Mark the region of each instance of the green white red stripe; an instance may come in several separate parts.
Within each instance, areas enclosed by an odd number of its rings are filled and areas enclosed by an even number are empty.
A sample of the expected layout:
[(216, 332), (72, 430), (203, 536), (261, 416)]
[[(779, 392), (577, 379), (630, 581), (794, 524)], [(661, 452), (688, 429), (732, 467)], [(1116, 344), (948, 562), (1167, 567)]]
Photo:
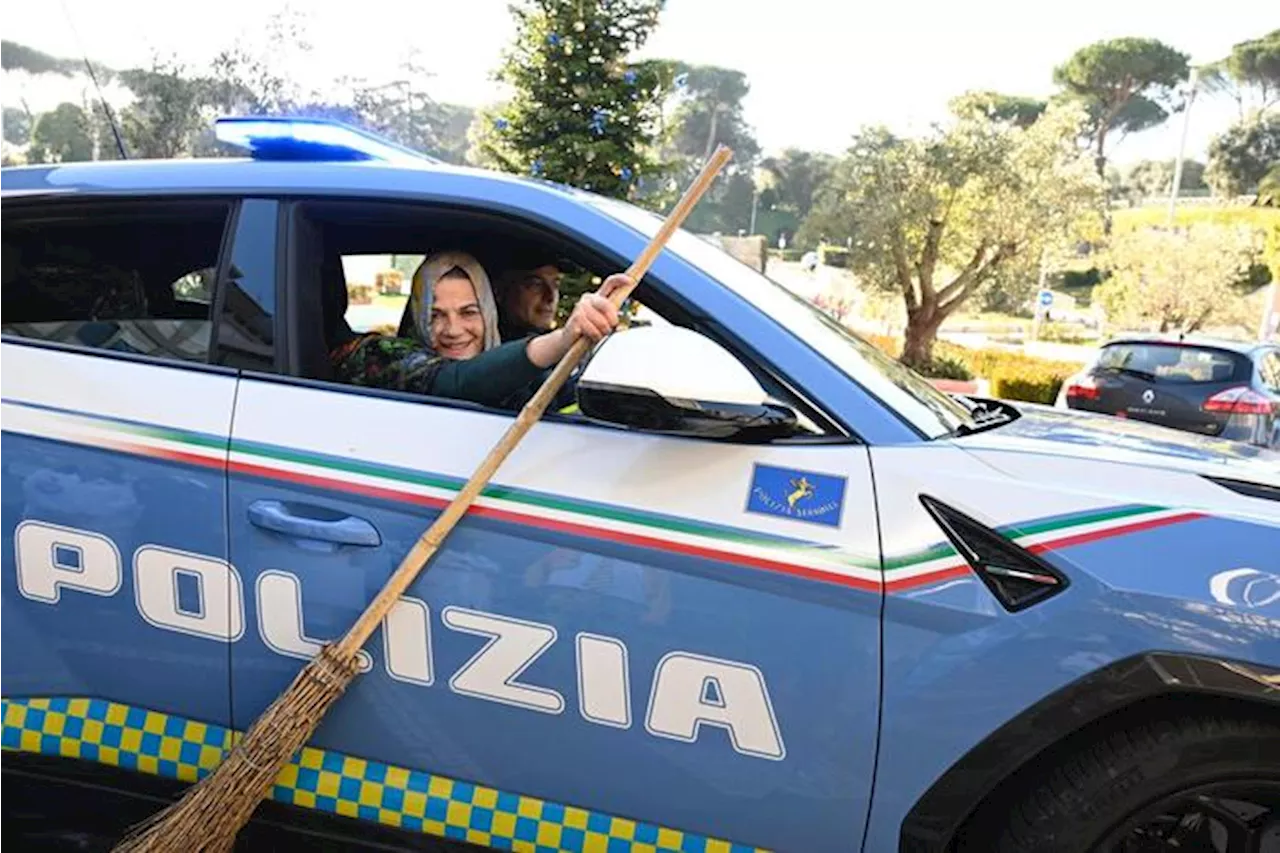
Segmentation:
[[(491, 484), (468, 513), (472, 516), (724, 562), (863, 590), (897, 592), (967, 575), (969, 568), (949, 545), (941, 544), (910, 553), (887, 556), (883, 564), (873, 555), (857, 554), (835, 547), (630, 508)], [(110, 450), (437, 509), (446, 506), (464, 482), (458, 478), (254, 442), (239, 441), (191, 431), (45, 407), (6, 399), (4, 403), (4, 431)], [(1013, 540), (1040, 553), (1197, 518), (1198, 514), (1149, 506), (1107, 508), (1009, 525), (1004, 532)]]
[[(1202, 516), (1197, 513), (1146, 506), (1119, 507), (1009, 526), (1002, 531), (1014, 542), (1037, 554), (1191, 520)], [(886, 560), (885, 588), (887, 592), (900, 591), (967, 575), (971, 569), (948, 544), (915, 554)]]

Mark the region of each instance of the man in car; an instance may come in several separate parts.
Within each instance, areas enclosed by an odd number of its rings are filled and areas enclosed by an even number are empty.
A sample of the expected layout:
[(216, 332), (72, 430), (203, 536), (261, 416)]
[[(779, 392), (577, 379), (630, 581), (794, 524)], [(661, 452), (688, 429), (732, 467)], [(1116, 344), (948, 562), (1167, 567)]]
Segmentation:
[(531, 250), (515, 258), (498, 280), (499, 333), (503, 341), (515, 340), (546, 332), (554, 328), (561, 283), (564, 274), (572, 269), (572, 265), (551, 253)]

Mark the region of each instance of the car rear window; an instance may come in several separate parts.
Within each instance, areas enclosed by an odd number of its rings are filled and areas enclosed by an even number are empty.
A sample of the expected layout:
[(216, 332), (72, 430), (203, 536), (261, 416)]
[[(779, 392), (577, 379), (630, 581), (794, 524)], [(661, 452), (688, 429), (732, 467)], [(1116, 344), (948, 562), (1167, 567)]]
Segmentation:
[(1248, 380), (1252, 365), (1245, 356), (1221, 349), (1183, 344), (1144, 343), (1122, 343), (1105, 346), (1100, 353), (1096, 365), (1096, 369), (1121, 371), (1162, 383), (1185, 384), (1230, 382)]

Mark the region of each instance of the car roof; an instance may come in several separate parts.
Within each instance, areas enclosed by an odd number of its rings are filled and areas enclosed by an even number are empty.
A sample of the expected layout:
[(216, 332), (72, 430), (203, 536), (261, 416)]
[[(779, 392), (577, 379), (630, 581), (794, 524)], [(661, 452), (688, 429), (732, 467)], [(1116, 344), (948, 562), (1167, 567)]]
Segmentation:
[(1102, 344), (1102, 348), (1115, 345), (1139, 343), (1222, 349), (1244, 355), (1251, 355), (1259, 351), (1275, 349), (1277, 344), (1261, 341), (1243, 341), (1199, 335), (1153, 334), (1132, 334), (1113, 337)]
[(384, 193), (399, 195), (444, 193), (448, 195), (491, 197), (504, 195), (504, 190), (550, 194), (562, 200), (586, 201), (593, 194), (561, 184), (485, 169), (423, 160), (421, 164), (393, 164), (376, 161), (271, 161), (242, 158), (195, 158), (191, 159), (96, 161), (3, 167), (0, 171), (0, 189), (5, 197), (39, 194), (108, 194), (115, 193), (198, 194), (243, 193), (301, 194)]

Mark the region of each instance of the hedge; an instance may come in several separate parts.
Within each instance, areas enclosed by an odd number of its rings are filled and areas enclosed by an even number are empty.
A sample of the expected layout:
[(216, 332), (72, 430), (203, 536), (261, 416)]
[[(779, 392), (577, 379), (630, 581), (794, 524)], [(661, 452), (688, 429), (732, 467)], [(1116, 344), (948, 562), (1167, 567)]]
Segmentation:
[(934, 346), (935, 356), (951, 357), (960, 361), (977, 376), (992, 379), (999, 375), (1014, 376), (1034, 376), (1045, 373), (1064, 378), (1080, 370), (1083, 363), (1042, 359), (1015, 352), (1010, 352), (991, 348), (976, 350), (941, 341)]
[[(932, 378), (947, 378), (966, 379), (974, 376), (989, 379), (992, 395), (999, 398), (1049, 404), (1054, 402), (1065, 379), (1080, 370), (1083, 365), (1075, 362), (1040, 359), (1020, 353), (993, 349), (973, 349), (938, 340), (933, 347), (933, 363), (921, 373)], [(901, 350), (901, 340), (889, 336), (869, 334), (863, 338), (891, 357), (897, 358)], [(943, 371), (953, 365), (971, 375), (949, 375)]]
[(918, 370), (921, 374), (930, 378), (967, 381), (973, 379), (973, 374), (961, 360), (935, 355), (929, 363)]
[(995, 398), (1053, 405), (1066, 377), (1046, 370), (1033, 375), (1017, 375), (1006, 373), (999, 373), (990, 379), (990, 392)]
[(819, 247), (819, 260), (822, 265), (838, 268), (847, 268), (849, 265), (849, 250), (844, 247), (825, 245)]

